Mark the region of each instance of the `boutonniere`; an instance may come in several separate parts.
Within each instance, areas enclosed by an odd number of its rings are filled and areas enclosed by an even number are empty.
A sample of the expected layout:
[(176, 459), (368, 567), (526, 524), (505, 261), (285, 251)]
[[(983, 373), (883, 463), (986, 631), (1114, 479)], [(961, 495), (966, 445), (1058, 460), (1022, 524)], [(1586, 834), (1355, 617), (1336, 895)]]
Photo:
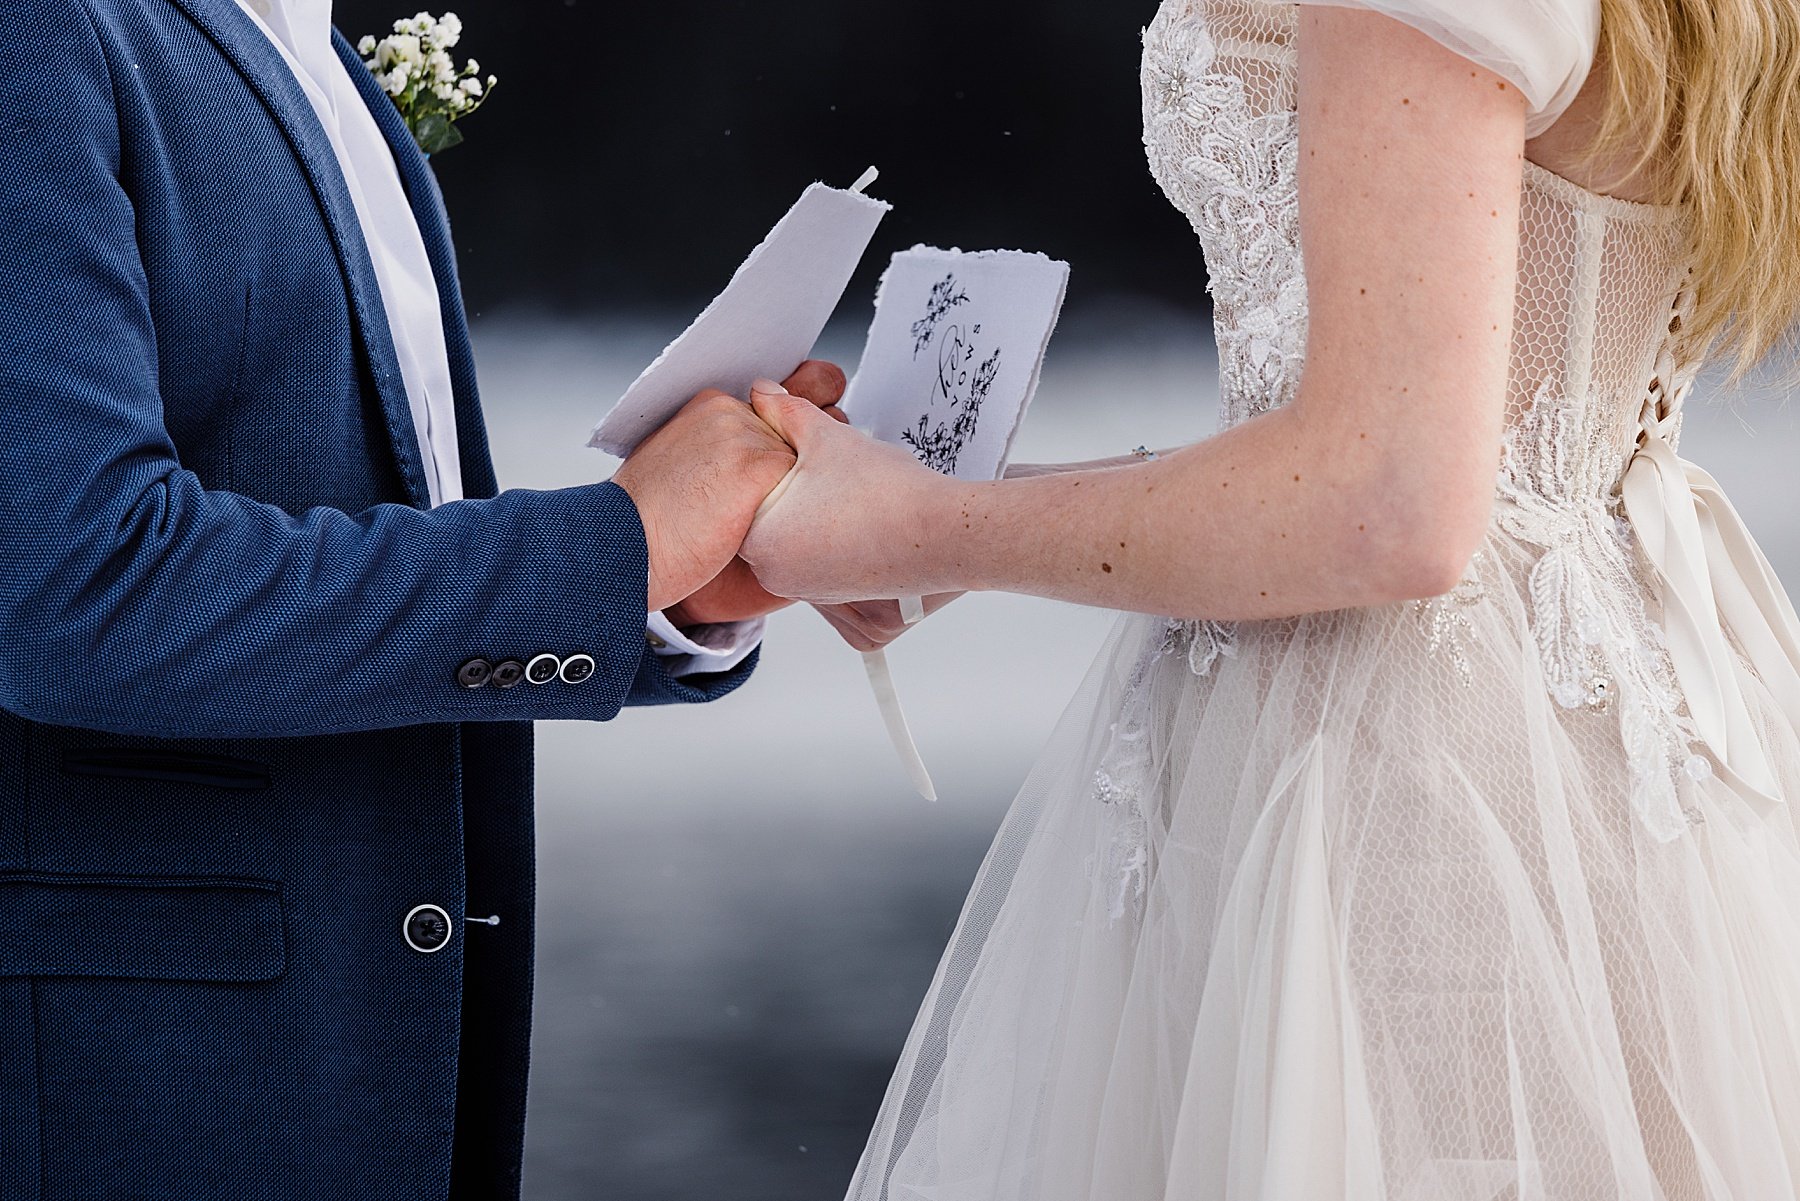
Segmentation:
[(371, 34), (361, 38), (356, 49), (380, 86), (391, 97), (423, 153), (430, 155), (454, 146), (465, 140), (453, 124), (477, 110), (486, 100), (498, 80), (492, 74), (483, 79), (477, 62), (471, 58), (458, 70), (449, 52), (461, 40), (462, 22), (453, 12), (438, 18), (422, 11), (413, 17), (395, 21), (392, 34), (378, 40)]

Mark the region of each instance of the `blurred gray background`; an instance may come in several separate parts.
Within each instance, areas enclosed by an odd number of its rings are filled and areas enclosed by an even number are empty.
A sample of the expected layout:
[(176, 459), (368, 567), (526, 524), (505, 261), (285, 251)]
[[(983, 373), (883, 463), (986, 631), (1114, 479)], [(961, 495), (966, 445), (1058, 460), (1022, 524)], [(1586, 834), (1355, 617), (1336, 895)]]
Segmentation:
[[(1059, 461), (1191, 440), (1212, 429), (1217, 386), (1200, 253), (1185, 223), (1160, 197), (1141, 162), (1136, 39), (1154, 0), (937, 0), (849, 5), (822, 0), (712, 0), (671, 6), (570, 0), (464, 0), (465, 54), (502, 78), (492, 105), (464, 125), (469, 141), (435, 160), (455, 226), (501, 482), (541, 489), (601, 479), (614, 464), (582, 445), (594, 420), (707, 300), (808, 181), (848, 182), (871, 161), (885, 171), (874, 192), (896, 203), (820, 352), (853, 368), (886, 255), (913, 243), (1040, 248), (1073, 263), (1070, 301), (1017, 457)], [(1113, 619), (1110, 615), (1021, 598), (976, 595), (935, 617), (891, 652), (898, 683), (943, 799), (928, 805), (910, 792), (884, 736), (857, 657), (810, 611), (777, 616), (759, 675), (737, 695), (704, 710), (629, 712), (610, 725), (540, 725), (540, 936), (526, 1194), (533, 1201), (831, 1200), (841, 1197), (893, 1063), (988, 839)], [(1683, 449), (1718, 473), (1785, 579), (1800, 584), (1794, 417), (1767, 386), (1731, 394), (1701, 386)], [(350, 38), (411, 12), (368, 0), (337, 0), (336, 21)]]

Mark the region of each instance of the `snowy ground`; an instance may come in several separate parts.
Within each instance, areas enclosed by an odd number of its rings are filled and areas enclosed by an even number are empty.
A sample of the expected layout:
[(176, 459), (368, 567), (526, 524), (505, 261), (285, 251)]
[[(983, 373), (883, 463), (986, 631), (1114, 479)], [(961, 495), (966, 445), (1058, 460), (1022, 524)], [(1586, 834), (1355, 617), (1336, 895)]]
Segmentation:
[[(1030, 599), (977, 595), (937, 616), (893, 650), (895, 673), (943, 800), (930, 806), (911, 795), (886, 743), (856, 657), (809, 611), (777, 616), (757, 679), (725, 703), (699, 710), (630, 712), (611, 725), (540, 725), (540, 944), (526, 1194), (532, 1199), (827, 1201), (841, 1196), (892, 1062), (993, 827), (1111, 623), (1108, 615)], [(1190, 440), (1211, 430), (1216, 391), (1210, 339), (1198, 318), (1129, 305), (1099, 305), (1064, 322), (1017, 457), (1056, 462)], [(583, 446), (589, 425), (685, 320), (676, 315), (634, 324), (490, 318), (475, 330), (486, 403), (502, 484), (544, 489), (609, 475), (612, 461)], [(1800, 581), (1800, 527), (1794, 462), (1800, 439), (1793, 412), (1764, 396), (1716, 400), (1689, 416), (1683, 451), (1718, 474), (1785, 580)], [(827, 337), (831, 356), (854, 364), (861, 334), (846, 328)]]

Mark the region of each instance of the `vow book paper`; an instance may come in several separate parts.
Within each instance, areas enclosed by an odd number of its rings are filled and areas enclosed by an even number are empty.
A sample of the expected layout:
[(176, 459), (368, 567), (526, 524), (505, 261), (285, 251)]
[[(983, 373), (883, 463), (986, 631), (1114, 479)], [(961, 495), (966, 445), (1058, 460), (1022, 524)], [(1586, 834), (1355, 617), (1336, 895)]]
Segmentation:
[(715, 388), (746, 398), (756, 378), (785, 379), (809, 356), (889, 206), (856, 190), (835, 189), (815, 182), (736, 271), (728, 285), (694, 322), (641, 374), (595, 430), (588, 444), (623, 458), (704, 389)]
[(1045, 353), (1066, 293), (1069, 265), (1037, 254), (1014, 251), (963, 252), (918, 246), (894, 256), (878, 290), (875, 314), (860, 365), (841, 406), (854, 425), (879, 440), (908, 447), (925, 466), (962, 480), (983, 481), (999, 478), (1038, 383)]

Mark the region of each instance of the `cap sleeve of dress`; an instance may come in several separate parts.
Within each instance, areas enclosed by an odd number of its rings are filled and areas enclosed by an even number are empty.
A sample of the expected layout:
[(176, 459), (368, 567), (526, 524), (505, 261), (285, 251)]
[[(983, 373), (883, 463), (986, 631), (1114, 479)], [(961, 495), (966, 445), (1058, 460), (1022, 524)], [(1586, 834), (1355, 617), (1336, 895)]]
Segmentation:
[(1360, 9), (1379, 13), (1419, 30), (1442, 45), (1517, 86), (1528, 103), (1527, 137), (1534, 137), (1549, 127), (1568, 107), (1586, 79), (1594, 59), (1600, 28), (1600, 0), (1297, 0), (1301, 3)]

